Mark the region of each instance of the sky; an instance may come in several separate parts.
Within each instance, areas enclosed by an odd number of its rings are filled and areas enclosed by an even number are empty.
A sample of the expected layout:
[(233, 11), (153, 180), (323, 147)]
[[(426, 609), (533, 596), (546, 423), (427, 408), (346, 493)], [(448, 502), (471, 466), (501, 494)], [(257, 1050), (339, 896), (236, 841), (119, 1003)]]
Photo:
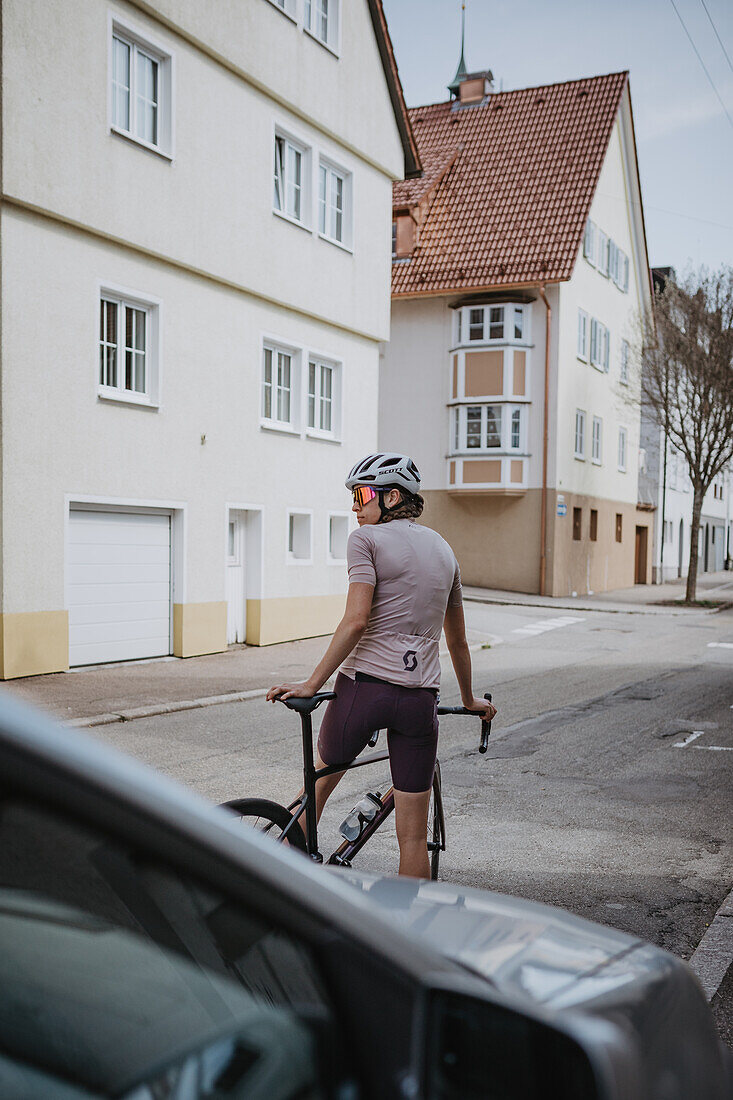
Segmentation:
[[(629, 69), (650, 265), (675, 267), (681, 274), (689, 267), (733, 265), (733, 2), (727, 0), (527, 0), (466, 0), (466, 61), (469, 71), (491, 69), (497, 89), (508, 90)], [(461, 0), (382, 0), (408, 107), (447, 100), (446, 86), (455, 73), (460, 53)], [(720, 97), (719, 101), (676, 12), (685, 24)]]

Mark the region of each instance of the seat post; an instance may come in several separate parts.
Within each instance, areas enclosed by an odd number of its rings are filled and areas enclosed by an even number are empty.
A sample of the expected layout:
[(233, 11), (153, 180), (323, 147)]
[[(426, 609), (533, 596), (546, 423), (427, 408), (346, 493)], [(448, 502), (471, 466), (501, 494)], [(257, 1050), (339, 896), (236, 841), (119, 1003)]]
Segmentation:
[(322, 862), (322, 855), (318, 852), (316, 789), (316, 772), (313, 754), (312, 720), (310, 712), (301, 712), (302, 737), (304, 766), (304, 789), (306, 797), (306, 834), (308, 853), (316, 862)]

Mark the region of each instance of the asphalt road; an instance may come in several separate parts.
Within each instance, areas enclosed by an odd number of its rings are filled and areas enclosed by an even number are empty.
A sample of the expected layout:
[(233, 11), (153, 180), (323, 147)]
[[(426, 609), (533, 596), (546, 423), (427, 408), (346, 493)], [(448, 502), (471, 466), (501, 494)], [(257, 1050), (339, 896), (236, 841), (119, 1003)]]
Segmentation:
[[(468, 604), (468, 624), (476, 648), (473, 654), (476, 691), (492, 690), (499, 711), (486, 757), (477, 754), (478, 723), (466, 718), (443, 718), (439, 746), (448, 819), (448, 849), (441, 860), (441, 879), (545, 901), (644, 938), (689, 959), (733, 884), (731, 810), (733, 759), (733, 612), (668, 611), (649, 614), (559, 611), (546, 608)], [(257, 699), (93, 729), (92, 734), (133, 754), (218, 801), (251, 793), (287, 803), (298, 788), (301, 764), (297, 716)], [(388, 779), (386, 764), (345, 777), (323, 816), (322, 843), (327, 854), (337, 845), (337, 825), (364, 791)], [(359, 858), (362, 868), (394, 872), (398, 853), (393, 829), (383, 829)], [(733, 991), (730, 974), (713, 1002), (722, 1034), (731, 1037)], [(442, 702), (458, 703), (455, 681), (445, 660)]]

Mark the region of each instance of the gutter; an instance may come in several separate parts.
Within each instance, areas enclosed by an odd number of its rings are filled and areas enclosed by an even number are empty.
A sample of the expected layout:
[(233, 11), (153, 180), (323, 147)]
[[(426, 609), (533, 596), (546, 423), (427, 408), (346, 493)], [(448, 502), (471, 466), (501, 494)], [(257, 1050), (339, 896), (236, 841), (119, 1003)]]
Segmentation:
[(545, 293), (545, 284), (540, 284), (539, 293), (546, 307), (545, 359), (544, 378), (543, 437), (543, 449), (540, 534), (541, 538), (539, 596), (546, 596), (547, 537), (547, 477), (548, 455), (548, 421), (549, 387), (550, 344), (551, 326), (551, 308)]

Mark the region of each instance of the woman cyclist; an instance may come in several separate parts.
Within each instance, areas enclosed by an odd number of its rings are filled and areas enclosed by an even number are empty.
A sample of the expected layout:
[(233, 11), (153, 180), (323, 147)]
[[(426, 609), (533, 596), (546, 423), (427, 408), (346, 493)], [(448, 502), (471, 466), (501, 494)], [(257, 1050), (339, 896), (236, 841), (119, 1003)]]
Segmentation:
[[(414, 522), (423, 513), (419, 471), (409, 456), (393, 453), (376, 453), (354, 465), (345, 483), (353, 495), (353, 509), (360, 527), (349, 536), (347, 551), (349, 585), (345, 612), (321, 661), (306, 682), (271, 686), (266, 699), (314, 696), (340, 665), (334, 689), (338, 698), (329, 702), (319, 731), (317, 767), (351, 763), (366, 745), (374, 729), (386, 728), (394, 789), (396, 829), (400, 852), (399, 874), (430, 878), (427, 844), (427, 818), (438, 742), (437, 695), (440, 680), (439, 643), (443, 628), (464, 706), (491, 719), (497, 711), (490, 703), (474, 696), (471, 683), (471, 661), (466, 639), (459, 568), (451, 547), (434, 530)], [(343, 772), (317, 780), (316, 807), (318, 818)]]

